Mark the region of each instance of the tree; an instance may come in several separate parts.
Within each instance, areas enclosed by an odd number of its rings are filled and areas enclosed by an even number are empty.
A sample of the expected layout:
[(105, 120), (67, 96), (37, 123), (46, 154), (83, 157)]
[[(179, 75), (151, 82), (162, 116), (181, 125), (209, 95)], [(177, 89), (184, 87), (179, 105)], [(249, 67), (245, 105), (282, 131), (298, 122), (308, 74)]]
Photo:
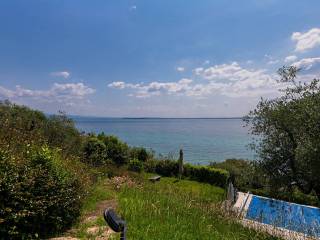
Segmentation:
[(314, 192), (320, 200), (320, 79), (314, 79), (310, 81), (297, 81), (297, 74), (300, 70), (293, 66), (280, 68), (278, 72), (281, 77), (281, 82), (287, 85), (286, 89), (281, 90), (281, 96), (271, 100), (261, 99), (256, 108), (248, 114), (245, 118), (252, 134), (258, 136), (258, 141), (254, 142), (253, 147), (259, 158), (259, 164), (268, 177), (269, 183), (273, 190), (290, 191), (297, 186), (303, 193), (307, 194)]
[(125, 143), (121, 141), (116, 137), (111, 135), (110, 136), (106, 135), (103, 133), (99, 134), (98, 134), (97, 138), (103, 142), (105, 144), (106, 148), (106, 155), (108, 159), (119, 165), (128, 163), (129, 159), (129, 146)]

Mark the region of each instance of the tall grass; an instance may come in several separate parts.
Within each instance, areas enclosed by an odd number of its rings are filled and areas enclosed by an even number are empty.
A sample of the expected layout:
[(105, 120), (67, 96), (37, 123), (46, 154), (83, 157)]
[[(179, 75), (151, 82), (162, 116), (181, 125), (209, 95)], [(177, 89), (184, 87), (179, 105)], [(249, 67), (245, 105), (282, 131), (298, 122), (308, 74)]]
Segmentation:
[(178, 239), (199, 239), (203, 240), (208, 239), (241, 239), (245, 240), (250, 239), (274, 239), (268, 236), (245, 228), (231, 220), (228, 220), (221, 215), (218, 204), (223, 198), (225, 192), (220, 188), (191, 181), (177, 181), (171, 178), (164, 178), (159, 182), (154, 184), (146, 182), (139, 188), (131, 188), (125, 187), (118, 196), (119, 206), (119, 210), (128, 223), (128, 239), (153, 239), (157, 240)]

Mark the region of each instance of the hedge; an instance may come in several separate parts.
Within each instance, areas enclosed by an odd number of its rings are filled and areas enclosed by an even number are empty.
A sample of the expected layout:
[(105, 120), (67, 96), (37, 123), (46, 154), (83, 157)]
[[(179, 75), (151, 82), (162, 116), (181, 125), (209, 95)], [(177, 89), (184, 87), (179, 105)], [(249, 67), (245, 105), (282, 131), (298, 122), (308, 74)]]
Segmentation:
[(229, 178), (229, 174), (226, 170), (213, 168), (212, 167), (202, 166), (196, 166), (189, 164), (185, 164), (184, 167), (184, 173), (183, 175), (192, 180), (195, 180), (201, 182), (209, 183), (216, 186), (225, 187), (228, 179)]
[[(229, 174), (226, 170), (220, 169), (204, 166), (196, 166), (189, 164), (184, 164), (184, 170), (183, 177), (188, 179), (197, 181), (207, 183), (221, 187), (225, 187), (228, 179), (229, 178)], [(150, 160), (144, 163), (144, 170), (147, 172), (151, 172), (159, 174), (163, 176), (171, 177), (178, 176), (179, 170), (179, 165), (177, 161), (169, 160)]]

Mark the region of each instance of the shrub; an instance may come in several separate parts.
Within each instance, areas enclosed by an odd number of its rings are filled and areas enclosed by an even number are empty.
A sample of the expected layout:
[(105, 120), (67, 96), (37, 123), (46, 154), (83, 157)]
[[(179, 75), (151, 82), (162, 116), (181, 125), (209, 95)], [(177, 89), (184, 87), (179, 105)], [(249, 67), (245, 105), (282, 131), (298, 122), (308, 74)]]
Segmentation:
[(173, 176), (177, 176), (178, 172), (178, 165), (177, 161), (165, 159), (157, 160), (152, 159), (145, 162), (144, 163), (144, 170), (147, 172), (153, 172), (161, 175), (170, 177)]
[[(217, 186), (224, 187), (226, 184), (229, 177), (229, 173), (225, 170), (202, 166), (194, 166), (190, 164), (184, 164), (184, 170), (183, 177), (189, 178), (189, 179), (201, 182), (209, 183)], [(145, 171), (149, 172), (153, 172), (165, 176), (178, 176), (179, 170), (179, 166), (177, 161), (169, 160), (150, 160), (144, 163), (144, 167)]]
[(62, 150), (62, 154), (65, 156), (75, 155), (79, 156), (81, 154), (79, 146), (80, 146), (82, 141), (80, 132), (76, 128), (74, 123), (72, 119), (68, 118), (64, 112), (59, 112), (59, 115), (53, 115), (47, 118), (47, 122), (46, 126), (44, 130), (44, 135), (47, 139), (48, 145), (54, 147), (58, 147)]
[(100, 166), (106, 163), (107, 157), (107, 151), (106, 146), (103, 141), (94, 136), (90, 136), (84, 143), (83, 148), (83, 162), (88, 163), (92, 166)]
[(155, 173), (156, 173), (155, 168), (156, 170), (156, 160), (151, 159), (143, 163), (143, 167), (146, 172)]
[(152, 158), (152, 154), (145, 149), (146, 148), (140, 147), (134, 147), (130, 149), (130, 154), (132, 159), (135, 158), (139, 160), (139, 161), (146, 162), (147, 160)]
[(217, 186), (224, 187), (226, 186), (227, 181), (229, 177), (229, 173), (226, 170), (203, 166), (194, 166), (189, 164), (185, 164), (184, 167), (184, 176), (188, 177), (189, 179), (212, 184)]
[(265, 183), (265, 177), (257, 165), (256, 162), (247, 160), (239, 159), (227, 159), (222, 162), (214, 162), (210, 163), (210, 166), (216, 168), (224, 169), (228, 171), (230, 175), (230, 178), (237, 188), (243, 191), (247, 191), (253, 188), (259, 189), (262, 188)]
[(176, 161), (170, 160), (166, 160), (166, 159), (164, 160), (155, 160), (155, 172), (161, 175), (170, 177), (171, 176), (177, 176), (178, 174), (179, 169), (178, 162)]
[(81, 188), (79, 180), (72, 174), (60, 159), (57, 153), (53, 152), (46, 147), (32, 149), (26, 153), (26, 159), (18, 160), (4, 152), (0, 150), (0, 236), (4, 239), (13, 239), (40, 238), (59, 232), (69, 227), (80, 214), (81, 198)]
[(129, 148), (127, 144), (119, 140), (117, 137), (113, 136), (108, 136), (103, 133), (102, 133), (98, 135), (98, 139), (100, 140), (105, 144), (106, 148), (106, 152), (107, 158), (111, 160), (115, 163), (119, 165), (125, 164), (128, 163), (129, 159)]
[(128, 168), (129, 170), (137, 172), (141, 172), (143, 169), (143, 163), (137, 159), (133, 159), (129, 161)]
[(80, 156), (79, 146), (81, 142), (81, 135), (75, 127), (73, 122), (71, 119), (67, 118), (65, 114), (61, 112), (57, 115), (48, 117), (40, 111), (33, 110), (27, 107), (13, 104), (8, 101), (4, 102), (0, 101), (0, 146), (7, 146), (17, 153), (22, 152), (25, 145), (30, 144), (41, 146), (41, 145), (46, 144), (53, 148), (58, 148), (63, 149), (61, 153), (65, 156), (75, 155)]

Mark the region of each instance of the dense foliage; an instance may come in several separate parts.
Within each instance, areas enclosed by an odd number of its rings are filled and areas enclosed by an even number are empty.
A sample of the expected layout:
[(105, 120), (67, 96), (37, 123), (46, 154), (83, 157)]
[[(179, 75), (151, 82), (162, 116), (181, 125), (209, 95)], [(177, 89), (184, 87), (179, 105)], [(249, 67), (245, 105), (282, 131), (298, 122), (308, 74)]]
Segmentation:
[(262, 189), (265, 185), (265, 178), (261, 170), (256, 162), (242, 159), (227, 159), (222, 162), (213, 162), (209, 165), (216, 168), (224, 169), (228, 171), (230, 175), (230, 179), (237, 188), (242, 191), (246, 191), (256, 189)]
[[(203, 166), (196, 166), (189, 164), (185, 164), (184, 167), (183, 177), (189, 179), (201, 182), (209, 183), (217, 186), (224, 187), (226, 186), (227, 181), (229, 177), (229, 173), (225, 170), (211, 167)], [(147, 161), (144, 165), (144, 169), (148, 172), (153, 172), (165, 176), (173, 176), (177, 177), (179, 174), (179, 165), (177, 161), (166, 159), (163, 160), (153, 160)]]
[(103, 141), (99, 139), (95, 136), (89, 136), (85, 142), (84, 141), (82, 150), (83, 152), (83, 156), (82, 160), (86, 163), (96, 167), (101, 166), (106, 163), (107, 159), (106, 145)]
[(100, 140), (105, 144), (106, 148), (106, 157), (114, 163), (119, 165), (128, 163), (130, 158), (129, 156), (130, 151), (129, 146), (125, 143), (116, 138), (118, 137), (105, 135), (106, 134), (102, 133), (97, 136), (99, 140)]
[(62, 111), (59, 115), (47, 116), (40, 111), (32, 110), (26, 107), (13, 104), (7, 101), (4, 102), (0, 102), (0, 147), (5, 147), (10, 149), (17, 153), (22, 151), (27, 144), (34, 144), (39, 145), (46, 144), (51, 147), (62, 149), (61, 153), (65, 156), (76, 155), (77, 157), (80, 153), (81, 135), (74, 126), (73, 121), (67, 118)]
[(35, 238), (48, 235), (62, 230), (68, 227), (79, 215), (82, 192), (80, 182), (77, 178), (70, 170), (66, 164), (62, 161), (57, 153), (53, 152), (46, 147), (29, 149), (24, 158), (21, 162), (4, 152), (0, 151), (0, 239), (7, 239)]
[(145, 148), (141, 147), (132, 147), (130, 153), (130, 157), (133, 159), (138, 159), (139, 161), (146, 162), (148, 160), (153, 158), (154, 157), (152, 152), (146, 150)]
[(132, 160), (136, 160), (141, 162), (145, 162), (154, 158), (153, 153), (141, 147), (130, 147), (125, 143), (120, 140), (115, 136), (110, 136), (103, 133), (97, 135), (92, 133), (87, 136), (83, 136), (85, 140), (83, 142), (82, 152), (83, 156), (82, 161), (96, 167), (105, 165), (109, 163), (113, 163), (117, 165), (121, 165), (128, 164)]
[(129, 161), (128, 168), (129, 170), (137, 172), (141, 172), (143, 169), (143, 162), (139, 161), (141, 160), (135, 159), (133, 159)]
[(47, 116), (42, 113), (23, 106), (14, 105), (8, 102), (0, 102), (0, 228), (0, 239), (8, 239), (39, 238), (56, 233), (68, 227), (79, 216), (82, 197), (85, 193), (84, 188), (89, 180), (89, 176), (85, 172), (86, 168), (77, 160), (81, 153), (79, 146), (82, 141), (81, 135), (74, 126), (72, 121), (62, 114), (55, 116)]
[(246, 120), (251, 127), (252, 134), (259, 136), (259, 140), (254, 145), (255, 149), (258, 153), (260, 166), (268, 180), (269, 187), (274, 192), (293, 192), (297, 189), (306, 194), (315, 194), (320, 200), (320, 94), (320, 79), (315, 79), (308, 81), (298, 81), (296, 77), (298, 70), (294, 67), (284, 67), (279, 70), (282, 82), (289, 85), (286, 89), (282, 90), (281, 96), (271, 100), (261, 100), (255, 110), (251, 111)]

